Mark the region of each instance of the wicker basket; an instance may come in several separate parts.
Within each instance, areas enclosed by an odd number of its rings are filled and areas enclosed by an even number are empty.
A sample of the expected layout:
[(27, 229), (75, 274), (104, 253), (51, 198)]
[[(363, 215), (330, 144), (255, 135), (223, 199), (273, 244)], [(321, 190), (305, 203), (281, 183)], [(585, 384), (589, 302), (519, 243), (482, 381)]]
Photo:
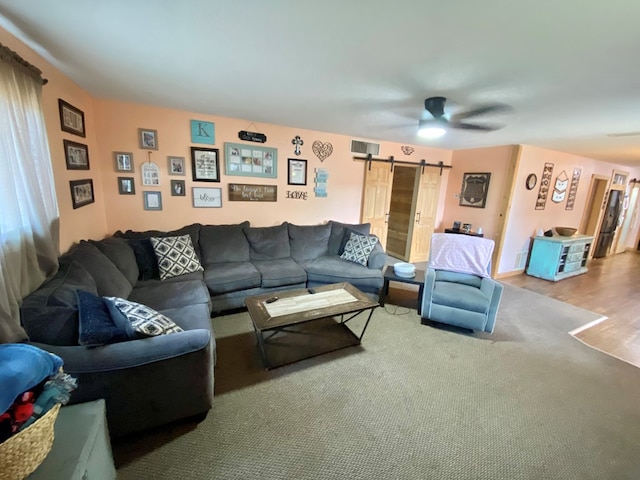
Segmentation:
[(44, 460), (52, 448), (54, 437), (54, 426), (61, 404), (57, 404), (43, 416), (24, 430), (19, 432), (0, 444), (0, 480), (19, 480), (23, 479), (33, 472)]

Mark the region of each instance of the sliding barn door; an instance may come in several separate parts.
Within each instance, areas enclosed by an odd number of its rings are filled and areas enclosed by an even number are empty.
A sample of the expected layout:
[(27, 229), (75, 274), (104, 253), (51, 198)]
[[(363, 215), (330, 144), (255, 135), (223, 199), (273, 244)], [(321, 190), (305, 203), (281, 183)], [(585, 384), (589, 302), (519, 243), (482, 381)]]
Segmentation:
[(384, 249), (386, 247), (386, 241), (388, 225), (388, 218), (391, 195), (393, 174), (388, 163), (378, 162), (365, 163), (365, 177), (363, 193), (362, 214), (361, 219), (362, 223), (371, 223), (371, 233), (378, 237)]
[(424, 173), (420, 174), (417, 182), (418, 186), (418, 192), (415, 205), (414, 221), (411, 244), (410, 262), (420, 262), (428, 260), (429, 254), (431, 237), (434, 231), (440, 189), (441, 177), (439, 169), (431, 168), (425, 168)]

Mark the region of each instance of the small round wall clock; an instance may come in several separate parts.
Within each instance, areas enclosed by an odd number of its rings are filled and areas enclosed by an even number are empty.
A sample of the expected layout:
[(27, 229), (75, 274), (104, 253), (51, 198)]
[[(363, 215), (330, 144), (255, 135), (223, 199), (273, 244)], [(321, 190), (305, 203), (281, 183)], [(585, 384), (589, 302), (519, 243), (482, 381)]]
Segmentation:
[(537, 182), (537, 178), (536, 174), (532, 173), (533, 174), (529, 174), (526, 180), (526, 186), (527, 190), (532, 190), (535, 186)]

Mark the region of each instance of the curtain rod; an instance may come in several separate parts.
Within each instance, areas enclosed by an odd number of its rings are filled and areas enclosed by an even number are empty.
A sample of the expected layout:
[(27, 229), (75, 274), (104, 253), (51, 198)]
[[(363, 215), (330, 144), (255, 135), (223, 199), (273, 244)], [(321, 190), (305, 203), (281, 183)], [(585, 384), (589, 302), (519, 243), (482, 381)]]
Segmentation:
[(372, 154), (368, 154), (366, 157), (362, 157), (354, 156), (353, 159), (356, 160), (364, 160), (368, 162), (368, 169), (371, 170), (371, 166), (372, 162), (383, 162), (391, 164), (391, 170), (393, 173), (393, 168), (395, 164), (402, 164), (416, 166), (421, 166), (421, 174), (424, 174), (425, 167), (434, 167), (440, 169), (440, 177), (442, 174), (443, 169), (447, 168), (448, 169), (453, 167), (449, 165), (446, 165), (441, 161), (436, 164), (431, 163), (427, 163), (426, 160), (422, 159), (418, 162), (412, 162), (399, 160), (395, 160), (393, 155), (388, 158), (390, 159), (378, 158), (373, 158)]
[(0, 43), (0, 59), (12, 64), (17, 67), (25, 73), (41, 83), (42, 85), (46, 85), (49, 80), (42, 78), (42, 71), (35, 66), (24, 59), (17, 53)]

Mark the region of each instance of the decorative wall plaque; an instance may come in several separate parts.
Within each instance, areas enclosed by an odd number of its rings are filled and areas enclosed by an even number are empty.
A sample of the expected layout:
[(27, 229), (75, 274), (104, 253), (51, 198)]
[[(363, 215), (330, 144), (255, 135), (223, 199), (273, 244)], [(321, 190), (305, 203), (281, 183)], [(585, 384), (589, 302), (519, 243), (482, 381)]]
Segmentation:
[(540, 186), (536, 202), (535, 209), (538, 210), (544, 210), (545, 208), (554, 167), (554, 163), (545, 163), (544, 165), (543, 172), (541, 177)]
[(261, 143), (265, 143), (267, 139), (266, 135), (261, 133), (245, 131), (239, 131), (238, 136), (241, 140)]
[(459, 205), (480, 208), (485, 208), (491, 173), (487, 172), (488, 173), (464, 173), (463, 175), (462, 192), (461, 190)]
[(246, 201), (269, 202), (277, 202), (277, 186), (273, 185), (234, 184), (229, 184), (229, 201)]
[(568, 195), (567, 203), (565, 209), (568, 210), (573, 210), (574, 205), (578, 187), (579, 181), (581, 174), (581, 168), (574, 168)]

